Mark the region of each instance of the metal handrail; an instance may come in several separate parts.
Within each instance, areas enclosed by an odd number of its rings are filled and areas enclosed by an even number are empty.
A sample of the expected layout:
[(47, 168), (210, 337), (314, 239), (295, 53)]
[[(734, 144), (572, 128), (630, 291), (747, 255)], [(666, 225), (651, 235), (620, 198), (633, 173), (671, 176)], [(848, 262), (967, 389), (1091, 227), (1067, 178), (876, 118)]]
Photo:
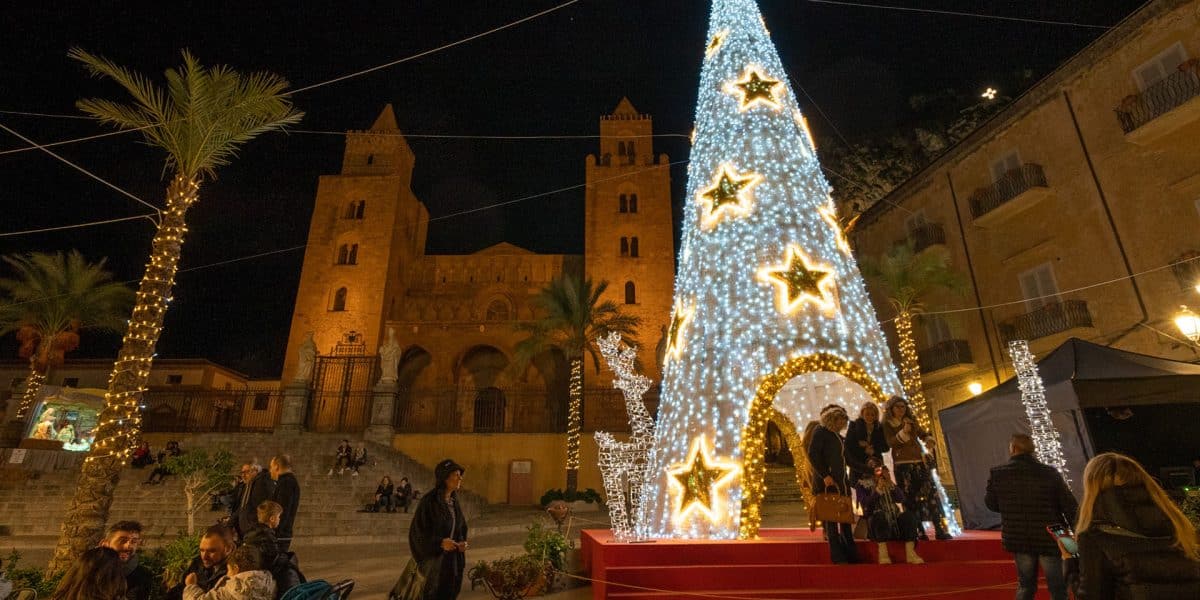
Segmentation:
[(1181, 65), (1179, 70), (1138, 94), (1129, 96), (1122, 104), (1114, 109), (1123, 132), (1127, 134), (1200, 95), (1200, 63), (1190, 62)]
[(1042, 166), (1035, 163), (1026, 163), (1009, 171), (989, 186), (985, 186), (976, 190), (969, 200), (972, 214), (976, 219), (1006, 203), (1032, 188), (1036, 187), (1049, 188)]
[(1034, 310), (1010, 319), (999, 325), (1002, 338), (1006, 341), (1017, 340), (1034, 340), (1078, 327), (1093, 327), (1093, 320), (1085, 300), (1065, 300), (1044, 305)]

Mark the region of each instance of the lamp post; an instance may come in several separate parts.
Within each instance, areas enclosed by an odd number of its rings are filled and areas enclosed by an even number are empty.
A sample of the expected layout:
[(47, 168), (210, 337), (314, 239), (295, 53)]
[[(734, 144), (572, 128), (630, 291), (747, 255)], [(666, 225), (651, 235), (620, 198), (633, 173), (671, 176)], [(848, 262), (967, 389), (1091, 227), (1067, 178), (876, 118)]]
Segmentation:
[(1194, 343), (1200, 344), (1200, 317), (1185, 306), (1181, 306), (1180, 312), (1175, 316), (1175, 323), (1181, 333)]

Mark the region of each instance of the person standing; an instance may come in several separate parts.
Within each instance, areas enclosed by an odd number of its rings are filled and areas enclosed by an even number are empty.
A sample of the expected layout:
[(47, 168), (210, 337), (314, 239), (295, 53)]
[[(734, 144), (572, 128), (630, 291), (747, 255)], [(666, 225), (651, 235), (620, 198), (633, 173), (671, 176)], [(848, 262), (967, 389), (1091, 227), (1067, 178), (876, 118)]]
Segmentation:
[(1044, 573), (1049, 591), (1053, 600), (1067, 600), (1067, 589), (1063, 569), (1063, 559), (1057, 543), (1047, 530), (1050, 525), (1068, 525), (1075, 520), (1078, 505), (1061, 474), (1055, 469), (1038, 461), (1034, 455), (1035, 447), (1031, 437), (1024, 434), (1014, 434), (1009, 443), (1010, 462), (991, 469), (985, 496), (985, 504), (991, 510), (1000, 514), (1003, 548), (1014, 555), (1018, 575), (1017, 600), (1032, 600), (1037, 590), (1039, 564)]
[(867, 498), (875, 487), (875, 467), (883, 465), (883, 455), (889, 450), (880, 421), (879, 407), (872, 401), (867, 401), (861, 406), (858, 418), (849, 424), (845, 440), (846, 451), (845, 456), (850, 472), (850, 480), (856, 494), (856, 500), (861, 505), (865, 505)]
[(1076, 527), (1080, 563), (1079, 568), (1080, 582), (1077, 597), (1083, 600), (1112, 600), (1130, 598), (1200, 598), (1200, 546), (1196, 528), (1146, 471), (1134, 459), (1115, 453), (1103, 453), (1093, 458), (1085, 468), (1083, 498)]
[(409, 530), (409, 544), (411, 553), (426, 581), (421, 597), (426, 600), (455, 600), (460, 592), (465, 564), (465, 552), (468, 548), (467, 538), (468, 528), (457, 495), (461, 486), (465, 469), (449, 458), (440, 462), (435, 468), (436, 488), (433, 493), (424, 495), (416, 508)]
[(241, 469), (241, 475), (245, 484), (238, 506), (236, 522), (239, 539), (243, 538), (257, 522), (257, 506), (266, 500), (270, 500), (274, 493), (275, 484), (269, 473), (261, 468), (256, 460), (243, 465)]
[(280, 454), (272, 458), (269, 464), (270, 476), (274, 483), (274, 490), (271, 498), (282, 507), (283, 511), (276, 533), (280, 552), (285, 553), (289, 550), (293, 537), (293, 529), (300, 501), (300, 487), (297, 479), (292, 471), (292, 462), (290, 456), (286, 454)]
[(886, 442), (890, 449), (895, 470), (895, 477), (905, 496), (905, 508), (915, 513), (922, 524), (919, 528), (919, 539), (928, 539), (922, 522), (933, 521), (937, 540), (952, 539), (943, 520), (944, 516), (940, 497), (932, 478), (921, 443), (932, 444), (932, 438), (929, 433), (921, 429), (907, 402), (901, 396), (893, 396), (886, 402), (883, 429)]
[(125, 599), (130, 600), (148, 600), (154, 583), (153, 576), (147, 568), (139, 564), (137, 553), (142, 540), (141, 536), (143, 529), (140, 523), (135, 521), (120, 521), (113, 525), (104, 539), (100, 542), (99, 546), (117, 552), (126, 582)]
[[(840, 432), (846, 428), (849, 420), (845, 410), (836, 404), (829, 404), (821, 410), (818, 427), (813, 430), (807, 450), (813, 474), (813, 494), (834, 492), (843, 496), (850, 496), (850, 488), (846, 465), (844, 442)], [(851, 524), (823, 522), (823, 526), (830, 548), (831, 559), (836, 564), (851, 564), (859, 562)]]

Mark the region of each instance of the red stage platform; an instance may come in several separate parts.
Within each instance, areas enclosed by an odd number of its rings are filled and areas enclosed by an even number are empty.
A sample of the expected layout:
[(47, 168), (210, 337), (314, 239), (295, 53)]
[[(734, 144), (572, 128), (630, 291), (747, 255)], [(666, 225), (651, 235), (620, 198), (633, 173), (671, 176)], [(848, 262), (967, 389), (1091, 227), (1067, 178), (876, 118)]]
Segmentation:
[[(889, 544), (889, 553), (896, 565), (875, 565), (876, 543), (859, 542), (859, 555), (867, 563), (855, 565), (831, 565), (828, 547), (820, 531), (813, 533), (805, 529), (762, 529), (758, 541), (658, 540), (640, 543), (614, 543), (610, 530), (583, 530), (581, 558), (593, 581), (593, 598), (639, 600), (677, 598), (696, 600), (705, 594), (726, 600), (768, 598), (863, 600), (915, 600), (923, 598), (944, 598), (982, 600), (1012, 599), (1016, 585), (1016, 570), (1010, 554), (1004, 552), (997, 532), (968, 532), (950, 541), (920, 542), (917, 550), (927, 563), (923, 565), (903, 564), (903, 543)], [(1037, 598), (1050, 598), (1043, 586)]]

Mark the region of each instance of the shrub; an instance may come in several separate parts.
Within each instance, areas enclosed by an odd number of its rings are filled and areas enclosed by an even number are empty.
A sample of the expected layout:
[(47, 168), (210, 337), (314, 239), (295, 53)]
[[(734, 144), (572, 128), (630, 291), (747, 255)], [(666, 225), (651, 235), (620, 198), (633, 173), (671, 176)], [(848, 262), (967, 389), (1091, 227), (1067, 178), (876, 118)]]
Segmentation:
[(151, 550), (139, 553), (139, 561), (144, 566), (157, 578), (161, 579), (161, 587), (169, 589), (182, 582), (184, 575), (191, 563), (199, 554), (200, 535), (189, 535), (181, 531), (177, 537), (164, 545)]
[(545, 562), (555, 570), (560, 571), (565, 570), (565, 563), (566, 553), (570, 546), (565, 536), (557, 531), (546, 527), (540, 522), (536, 522), (527, 528), (528, 533), (523, 547), (529, 555)]
[(529, 589), (537, 583), (544, 573), (544, 564), (540, 559), (526, 554), (488, 562), (480, 561), (467, 573), (469, 580), (474, 584), (483, 583), (496, 599), (503, 600), (517, 600), (524, 597)]
[(597, 491), (591, 487), (587, 489), (568, 494), (561, 489), (551, 489), (546, 491), (540, 500), (541, 506), (546, 507), (553, 501), (558, 500), (563, 500), (567, 502), (572, 502), (581, 501), (598, 504), (602, 503), (602, 499)]
[(31, 589), (37, 593), (37, 597), (49, 597), (53, 592), (64, 575), (62, 572), (47, 575), (43, 570), (31, 567), (23, 568), (19, 566), (21, 554), (13, 549), (5, 561), (5, 578), (12, 582), (14, 590)]

